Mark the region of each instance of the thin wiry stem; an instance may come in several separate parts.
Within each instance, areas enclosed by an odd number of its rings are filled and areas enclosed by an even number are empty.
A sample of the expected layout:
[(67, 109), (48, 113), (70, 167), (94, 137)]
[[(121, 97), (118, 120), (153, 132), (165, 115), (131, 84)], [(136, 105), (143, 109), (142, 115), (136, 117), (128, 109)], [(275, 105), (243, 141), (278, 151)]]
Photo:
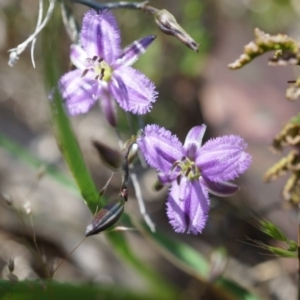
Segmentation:
[(32, 254), (39, 262), (43, 270), (46, 277), (49, 278), (50, 276), (44, 262), (42, 257), (42, 253), (37, 243), (35, 234), (32, 227), (31, 230), (29, 230), (23, 218), (23, 213), (15, 208), (14, 209), (14, 210), (21, 224), (21, 228), (22, 228), (28, 231), (31, 236), (33, 242), (36, 249), (36, 253), (34, 250), (28, 243), (24, 237), (24, 243)]
[(58, 265), (53, 271), (51, 275), (52, 278), (55, 273), (60, 267), (74, 252), (85, 240), (86, 238), (85, 236), (78, 245), (69, 253), (67, 255)]
[[(146, 223), (149, 227), (152, 232), (155, 232), (155, 225), (152, 221), (146, 210), (145, 203), (142, 195), (141, 188), (139, 182), (137, 178), (137, 175), (134, 169), (132, 164), (129, 165), (130, 173), (129, 171), (129, 176), (132, 182), (139, 207), (140, 212)], [(116, 133), (118, 137), (118, 140), (119, 146), (122, 150), (124, 144), (120, 134), (116, 127)]]
[(137, 175), (133, 169), (131, 169), (130, 176), (135, 192), (135, 193), (138, 203), (141, 215), (142, 215), (146, 223), (149, 227), (152, 232), (155, 232), (155, 225), (152, 221), (146, 210), (145, 203), (142, 195), (141, 188), (139, 182), (137, 178)]
[(78, 43), (79, 39), (79, 26), (74, 16), (71, 4), (64, 1), (62, 1), (61, 4), (61, 13), (63, 22), (68, 35), (73, 43)]
[(89, 7), (97, 10), (100, 9), (116, 9), (120, 8), (135, 9), (143, 9), (144, 7), (149, 1), (139, 2), (128, 2), (122, 1), (118, 2), (106, 3), (100, 3), (90, 0), (70, 0), (71, 2), (85, 5)]
[[(42, 22), (43, 10), (43, 0), (39, 0), (39, 10), (38, 19), (37, 21), (36, 30), (38, 29)], [(37, 38), (34, 38), (31, 45), (31, 58), (34, 69), (35, 67), (34, 54), (34, 50), (36, 39)]]
[(29, 38), (15, 48), (9, 50), (10, 53), (9, 58), (9, 63), (8, 61), (9, 66), (13, 66), (16, 62), (18, 60), (19, 56), (26, 48), (37, 36), (41, 31), (47, 24), (51, 17), (55, 6), (56, 0), (50, 0), (50, 2), (47, 13), (42, 23), (36, 29), (33, 34), (29, 36)]

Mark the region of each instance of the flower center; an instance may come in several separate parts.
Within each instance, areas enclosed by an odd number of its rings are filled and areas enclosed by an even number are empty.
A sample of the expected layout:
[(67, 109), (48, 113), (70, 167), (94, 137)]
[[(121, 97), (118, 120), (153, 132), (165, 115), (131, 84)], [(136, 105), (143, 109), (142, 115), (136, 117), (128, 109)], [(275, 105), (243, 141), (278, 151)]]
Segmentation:
[(86, 65), (89, 67), (83, 71), (82, 77), (86, 75), (90, 69), (91, 70), (94, 71), (95, 76), (94, 79), (97, 80), (102, 81), (102, 80), (108, 82), (111, 78), (113, 70), (109, 64), (100, 57), (96, 56), (92, 57), (94, 58), (88, 58), (86, 61)]
[(187, 177), (191, 181), (199, 178), (201, 175), (200, 171), (193, 161), (186, 157), (182, 157), (181, 160), (176, 161), (173, 165), (173, 170), (178, 168), (180, 169), (179, 174), (179, 176), (183, 176)]

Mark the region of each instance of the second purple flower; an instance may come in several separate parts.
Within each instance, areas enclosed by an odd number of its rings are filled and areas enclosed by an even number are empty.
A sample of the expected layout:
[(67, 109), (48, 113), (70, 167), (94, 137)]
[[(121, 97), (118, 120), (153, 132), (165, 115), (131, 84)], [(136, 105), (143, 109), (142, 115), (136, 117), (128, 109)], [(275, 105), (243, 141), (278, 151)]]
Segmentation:
[(170, 131), (156, 125), (148, 125), (143, 131), (137, 142), (141, 151), (149, 165), (157, 170), (160, 181), (164, 184), (171, 184), (167, 204), (167, 213), (171, 224), (176, 232), (184, 233), (185, 232), (195, 234), (201, 233), (206, 224), (209, 208), (209, 201), (208, 192), (220, 196), (229, 196), (235, 193), (239, 189), (237, 185), (228, 182), (244, 172), (250, 165), (251, 161), (251, 157), (248, 153), (244, 152), (247, 146), (243, 139), (238, 136), (224, 136), (209, 140), (202, 147), (202, 139), (206, 129), (205, 125), (193, 127), (189, 132), (183, 146), (176, 136), (172, 135)]
[(81, 37), (81, 46), (72, 44), (70, 57), (72, 62), (78, 69), (67, 73), (59, 80), (59, 86), (62, 96), (65, 100), (66, 108), (70, 115), (75, 115), (87, 112), (95, 103), (99, 99), (103, 111), (110, 124), (114, 126), (116, 122), (116, 109), (114, 100), (116, 100), (122, 109), (137, 114), (144, 114), (150, 111), (157, 96), (157, 92), (154, 85), (146, 76), (130, 66), (137, 60), (140, 55), (144, 53), (156, 36), (148, 36), (142, 39), (135, 41), (123, 50), (121, 50), (120, 43), (120, 34), (117, 23), (113, 15), (109, 11), (105, 10), (98, 13), (92, 9), (84, 15), (80, 39)]

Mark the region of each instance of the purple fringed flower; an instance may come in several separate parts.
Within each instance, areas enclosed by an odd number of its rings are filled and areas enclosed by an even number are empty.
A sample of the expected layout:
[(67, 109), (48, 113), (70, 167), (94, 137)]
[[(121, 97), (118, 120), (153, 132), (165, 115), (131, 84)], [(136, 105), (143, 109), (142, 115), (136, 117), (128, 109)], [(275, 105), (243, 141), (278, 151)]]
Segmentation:
[(228, 182), (244, 172), (251, 165), (251, 156), (244, 151), (247, 145), (241, 137), (232, 135), (220, 137), (208, 141), (201, 147), (202, 139), (206, 129), (206, 125), (197, 126), (192, 128), (187, 135), (184, 145), (169, 131), (156, 125), (148, 125), (143, 131), (137, 142), (142, 153), (150, 166), (157, 169), (160, 181), (164, 184), (171, 184), (167, 204), (167, 214), (171, 224), (176, 232), (184, 233), (185, 232), (195, 234), (201, 233), (206, 224), (209, 208), (209, 201), (208, 192), (220, 196), (229, 196), (235, 193), (240, 188), (236, 185)]
[(143, 54), (155, 38), (155, 36), (148, 36), (142, 39), (135, 41), (122, 51), (120, 47), (120, 33), (114, 16), (107, 10), (102, 11), (99, 13), (91, 9), (84, 15), (81, 33), (81, 46), (77, 45), (71, 45), (71, 52), (70, 57), (72, 62), (78, 69), (67, 73), (59, 80), (59, 87), (63, 97), (66, 102), (66, 107), (70, 115), (75, 115), (87, 112), (95, 103), (99, 98), (104, 113), (111, 125), (115, 126), (116, 120), (115, 121), (116, 110), (114, 98), (123, 110), (138, 114), (144, 114), (150, 111), (157, 95), (154, 84), (143, 74), (130, 66)]

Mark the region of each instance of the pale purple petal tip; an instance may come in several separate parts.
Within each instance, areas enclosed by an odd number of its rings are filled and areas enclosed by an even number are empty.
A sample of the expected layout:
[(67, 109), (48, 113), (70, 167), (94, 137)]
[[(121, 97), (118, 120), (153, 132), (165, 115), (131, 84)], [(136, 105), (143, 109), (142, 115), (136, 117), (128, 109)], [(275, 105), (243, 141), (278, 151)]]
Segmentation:
[(81, 78), (82, 70), (76, 70), (69, 72), (62, 76), (58, 84), (62, 96), (65, 101), (65, 105), (68, 112), (72, 116), (80, 114), (85, 113), (90, 110), (91, 107), (95, 104), (96, 100), (95, 95), (97, 88), (95, 81), (90, 79), (86, 77)]
[(214, 139), (207, 141), (203, 146), (197, 153), (196, 164), (200, 169), (204, 176), (210, 180), (215, 182), (222, 181), (227, 181), (231, 180), (235, 178), (240, 174), (244, 173), (249, 167), (251, 163), (251, 157), (248, 153), (244, 152), (247, 146), (243, 139), (238, 136), (225, 136)]
[(126, 111), (130, 111), (134, 114), (145, 114), (149, 112), (152, 108), (152, 103), (156, 101), (156, 98), (158, 94), (153, 83), (143, 74), (136, 70), (130, 67), (122, 67), (114, 71), (113, 76), (117, 75), (121, 78), (125, 85), (128, 93), (128, 101), (123, 101), (125, 100), (122, 93), (118, 94), (114, 93), (114, 96), (119, 105)]
[(196, 153), (197, 150), (200, 149), (200, 148), (202, 144), (202, 140), (206, 130), (206, 125), (204, 124), (202, 125), (193, 127), (189, 132), (185, 140), (184, 147), (185, 148), (187, 157), (188, 157), (193, 160), (194, 160)]
[(172, 166), (175, 161), (180, 159), (183, 155), (183, 149), (181, 143), (176, 136), (171, 134), (171, 132), (157, 125), (147, 125), (143, 131), (141, 136), (137, 140), (138, 146), (146, 160), (149, 165), (154, 168), (164, 173), (169, 173)]
[(70, 48), (70, 58), (72, 62), (77, 68), (82, 70), (86, 68), (85, 64), (87, 57), (86, 53), (81, 47), (81, 46), (74, 44), (72, 44)]
[[(200, 182), (197, 180), (192, 181), (186, 180), (179, 185), (175, 182), (174, 182), (170, 190), (167, 205), (167, 213), (170, 223), (176, 232), (181, 233), (190, 233), (195, 235), (201, 233), (205, 226), (208, 218), (209, 204), (209, 200), (207, 192), (205, 188), (201, 186)], [(180, 200), (180, 198), (184, 193), (185, 199)], [(183, 183), (184, 187), (181, 186)]]
[(115, 69), (116, 68), (122, 66), (130, 66), (136, 62), (140, 56), (141, 55), (146, 52), (147, 49), (157, 36), (151, 35), (148, 36), (143, 38), (135, 41), (125, 48), (120, 55), (114, 64)]
[(81, 43), (87, 54), (90, 59), (95, 56), (102, 57), (107, 63), (111, 64), (120, 54), (120, 34), (118, 26), (116, 20), (110, 11), (104, 10), (98, 13), (95, 10), (91, 9), (84, 15), (81, 33)]
[(228, 182), (213, 182), (203, 176), (202, 175), (203, 183), (211, 194), (222, 197), (227, 197), (232, 195), (236, 193), (239, 189), (239, 187), (235, 184)]

